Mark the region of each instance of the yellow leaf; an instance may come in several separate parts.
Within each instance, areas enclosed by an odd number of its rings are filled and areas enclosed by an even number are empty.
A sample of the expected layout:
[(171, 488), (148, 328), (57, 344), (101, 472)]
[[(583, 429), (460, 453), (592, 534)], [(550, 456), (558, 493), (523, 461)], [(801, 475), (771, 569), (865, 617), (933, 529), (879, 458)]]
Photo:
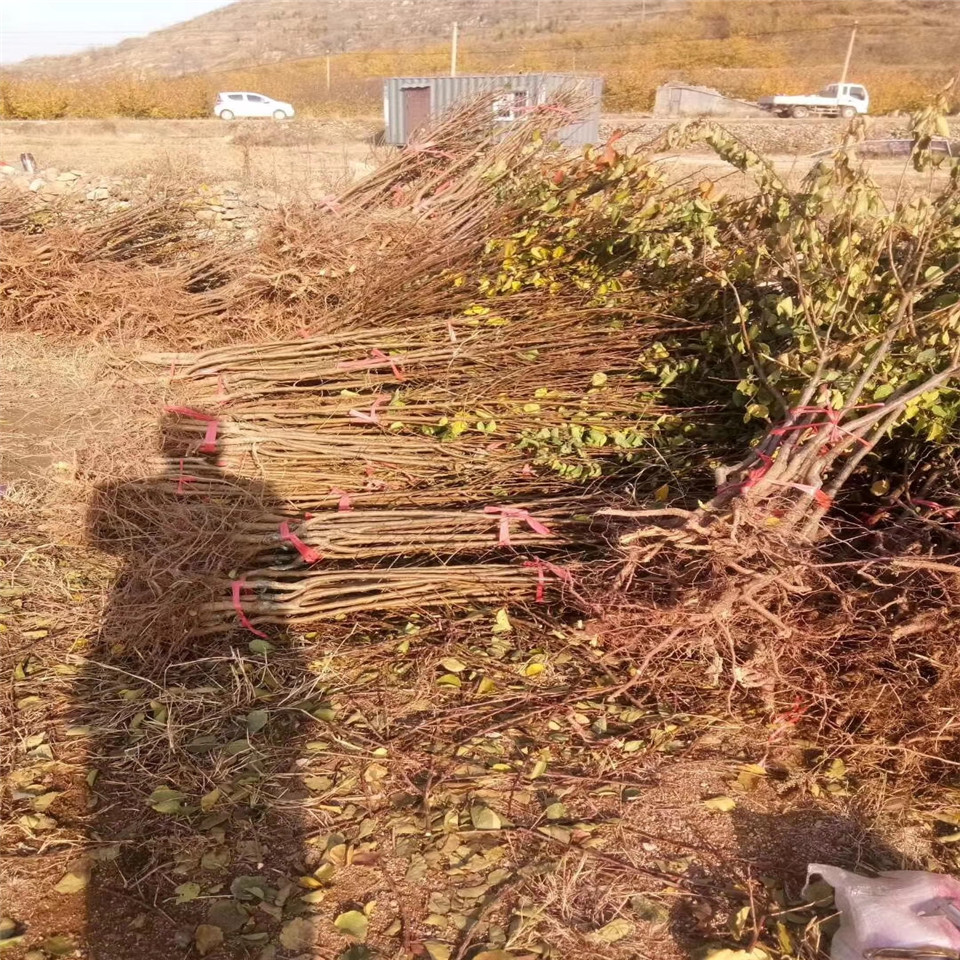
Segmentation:
[(490, 692), (495, 689), (495, 682), (491, 679), (487, 677), (483, 677), (478, 685), (477, 692), (480, 694), (485, 694)]
[(495, 615), (495, 620), (492, 632), (496, 634), (510, 632), (513, 628), (507, 612), (505, 608), (500, 608)]
[(54, 887), (56, 892), (66, 894), (81, 892), (86, 888), (90, 880), (91, 866), (89, 862), (83, 861), (70, 869)]
[(657, 488), (654, 494), (654, 497), (657, 502), (666, 502), (669, 495), (669, 484), (664, 484)]
[(876, 496), (882, 496), (887, 494), (890, 489), (890, 484), (888, 479), (883, 479), (874, 482), (870, 488), (871, 493)]
[(526, 665), (524, 672), (525, 676), (530, 677), (535, 677), (540, 675), (545, 669), (545, 665), (540, 662), (533, 662)]
[(735, 809), (737, 805), (735, 800), (728, 796), (718, 796), (703, 801), (703, 806), (711, 811), (724, 812), (729, 812)]
[(541, 758), (535, 762), (529, 776), (532, 779), (537, 779), (545, 773), (548, 767), (547, 761)]

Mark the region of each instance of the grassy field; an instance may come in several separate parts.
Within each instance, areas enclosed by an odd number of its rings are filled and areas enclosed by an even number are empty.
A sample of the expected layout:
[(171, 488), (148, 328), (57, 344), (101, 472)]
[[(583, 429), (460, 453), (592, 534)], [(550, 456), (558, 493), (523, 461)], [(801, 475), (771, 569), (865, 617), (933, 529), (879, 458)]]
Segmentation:
[[(4, 192), (0, 419), (4, 435), (0, 568), (2, 949), (6, 956), (312, 958), (434, 960), (823, 959), (838, 921), (833, 906), (803, 893), (807, 864), (824, 861), (868, 873), (897, 866), (957, 873), (960, 816), (954, 426), (955, 189), (949, 169), (876, 162), (873, 183), (841, 157), (804, 183), (813, 163), (793, 156), (794, 125), (753, 121), (753, 137), (784, 131), (769, 167), (712, 127), (689, 143), (657, 143), (650, 159), (632, 145), (663, 134), (638, 120), (629, 137), (578, 157), (559, 156), (531, 137), (537, 118), (506, 139), (488, 134), (484, 103), (436, 132), (431, 155), (375, 149), (367, 123), (225, 128), (216, 121), (13, 124), (5, 149), (32, 150), (42, 164), (131, 174), (165, 167), (162, 190), (94, 215)], [(828, 500), (819, 538), (780, 533), (809, 484), (796, 476), (762, 494), (760, 452), (776, 433), (769, 374), (788, 392), (813, 379), (836, 421), (804, 421), (796, 449), (835, 451), (858, 429), (873, 453)], [(255, 243), (217, 246), (185, 225), (197, 177), (274, 184), (289, 201), (264, 220)], [(899, 415), (900, 377), (927, 385), (909, 416), (868, 433), (856, 395), (845, 412), (823, 390), (848, 391), (888, 330), (901, 334), (863, 403)], [(801, 309), (837, 343), (821, 383)], [(898, 290), (912, 268), (910, 330), (889, 315)], [(740, 491), (708, 531), (694, 520), (733, 487)], [(338, 194), (319, 205), (293, 201), (316, 179)], [(913, 222), (923, 261), (898, 225), (937, 209), (943, 219)], [(749, 453), (729, 484), (713, 472)], [(871, 282), (833, 294), (860, 270)], [(792, 260), (786, 242), (811, 243)]]

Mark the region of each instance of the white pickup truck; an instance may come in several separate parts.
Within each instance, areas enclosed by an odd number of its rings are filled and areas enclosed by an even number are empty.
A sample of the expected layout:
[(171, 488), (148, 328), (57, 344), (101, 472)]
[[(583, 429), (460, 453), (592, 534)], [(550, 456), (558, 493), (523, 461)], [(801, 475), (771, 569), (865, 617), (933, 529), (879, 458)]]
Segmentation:
[(858, 114), (867, 114), (869, 107), (869, 95), (865, 87), (859, 84), (831, 84), (815, 95), (786, 96), (782, 95), (761, 98), (758, 105), (763, 109), (783, 117), (789, 116), (798, 119), (810, 116), (839, 116), (845, 118), (851, 118)]

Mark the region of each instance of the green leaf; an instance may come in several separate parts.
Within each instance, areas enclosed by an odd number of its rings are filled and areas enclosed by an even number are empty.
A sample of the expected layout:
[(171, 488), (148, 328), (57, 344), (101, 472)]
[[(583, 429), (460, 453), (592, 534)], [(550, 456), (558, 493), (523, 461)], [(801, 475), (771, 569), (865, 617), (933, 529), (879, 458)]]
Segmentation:
[(268, 711), (261, 709), (249, 711), (246, 720), (247, 730), (249, 734), (256, 734), (266, 726), (269, 720)]
[(624, 918), (616, 918), (588, 936), (593, 942), (610, 943), (614, 943), (627, 937), (632, 935), (636, 929), (635, 925), (630, 921)]
[(274, 645), (265, 639), (259, 638), (251, 640), (248, 644), (248, 648), (251, 653), (265, 655), (275, 649)]
[(424, 941), (423, 946), (431, 960), (450, 960), (452, 953), (452, 949), (450, 945), (437, 941)]
[(883, 384), (875, 389), (873, 393), (873, 400), (880, 401), (891, 395), (896, 388), (890, 384)]
[(362, 911), (352, 910), (340, 914), (334, 921), (334, 925), (343, 935), (352, 937), (358, 940), (364, 940), (367, 934), (369, 921), (366, 915)]
[(594, 387), (603, 387), (608, 381), (608, 377), (606, 373), (598, 372), (593, 374), (591, 381), (591, 385)]
[(194, 938), (194, 943), (197, 951), (200, 956), (204, 956), (224, 942), (224, 932), (220, 927), (209, 924), (199, 924), (195, 931)]
[(243, 901), (266, 898), (269, 886), (265, 878), (261, 876), (250, 876), (242, 875), (237, 877), (231, 882), (230, 889), (232, 895), (237, 899)]
[(175, 903), (180, 904), (189, 902), (200, 896), (201, 891), (201, 887), (198, 883), (192, 882), (187, 882), (177, 886), (174, 891), (177, 895)]
[(461, 661), (454, 657), (449, 657), (441, 659), (440, 664), (446, 671), (456, 674), (465, 671), (468, 667)]
[(475, 804), (471, 807), (470, 814), (472, 823), (475, 828), (479, 830), (497, 830), (501, 829), (502, 825), (501, 819), (497, 813), (488, 807), (480, 804)]
[(183, 811), (182, 801), (187, 797), (185, 793), (162, 785), (153, 791), (147, 801), (155, 811), (165, 814), (175, 814)]

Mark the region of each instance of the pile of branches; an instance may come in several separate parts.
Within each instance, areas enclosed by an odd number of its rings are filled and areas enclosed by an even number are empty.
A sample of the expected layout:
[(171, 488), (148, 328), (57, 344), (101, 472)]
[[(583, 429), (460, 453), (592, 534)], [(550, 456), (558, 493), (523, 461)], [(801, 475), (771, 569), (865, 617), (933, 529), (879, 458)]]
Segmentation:
[(208, 341), (211, 318), (222, 315), (230, 303), (226, 293), (244, 258), (241, 251), (204, 251), (188, 227), (189, 212), (185, 194), (167, 194), (85, 223), (43, 222), (33, 207), (18, 198), (5, 206), (0, 228), (6, 231), (0, 258), (0, 315), (4, 329), (16, 329), (116, 343), (134, 343), (145, 340), (200, 344)]
[[(853, 138), (795, 188), (781, 181), (768, 163), (717, 127), (703, 122), (672, 130), (654, 150), (702, 141), (754, 180), (756, 191), (730, 196), (712, 182), (670, 184), (648, 157), (620, 152), (616, 140), (572, 158), (548, 147), (549, 129), (569, 120), (570, 102), (501, 132), (489, 130), (490, 103), (481, 100), (340, 197), (278, 217), (248, 273), (214, 293), (229, 306), (228, 345), (142, 357), (146, 375), (170, 378), (174, 434), (149, 483), (151, 498), (224, 507), (215, 537), (201, 524), (208, 555), (182, 636), (306, 623), (335, 614), (552, 600), (601, 616), (628, 693), (648, 684), (693, 700), (716, 689), (739, 691), (772, 718), (816, 717), (856, 741), (918, 733), (918, 754), (939, 754), (931, 727), (866, 705), (862, 698), (904, 673), (936, 715), (955, 696), (958, 666), (941, 630), (955, 607), (954, 517), (960, 509), (953, 459), (960, 314), (960, 164), (925, 150), (939, 123), (935, 106), (917, 117), (915, 165), (941, 164), (928, 195), (887, 198), (854, 159)], [(147, 547), (130, 555), (129, 578), (148, 602), (183, 565)], [(921, 604), (933, 604), (936, 630), (916, 617)], [(233, 513), (239, 496), (257, 509)]]

